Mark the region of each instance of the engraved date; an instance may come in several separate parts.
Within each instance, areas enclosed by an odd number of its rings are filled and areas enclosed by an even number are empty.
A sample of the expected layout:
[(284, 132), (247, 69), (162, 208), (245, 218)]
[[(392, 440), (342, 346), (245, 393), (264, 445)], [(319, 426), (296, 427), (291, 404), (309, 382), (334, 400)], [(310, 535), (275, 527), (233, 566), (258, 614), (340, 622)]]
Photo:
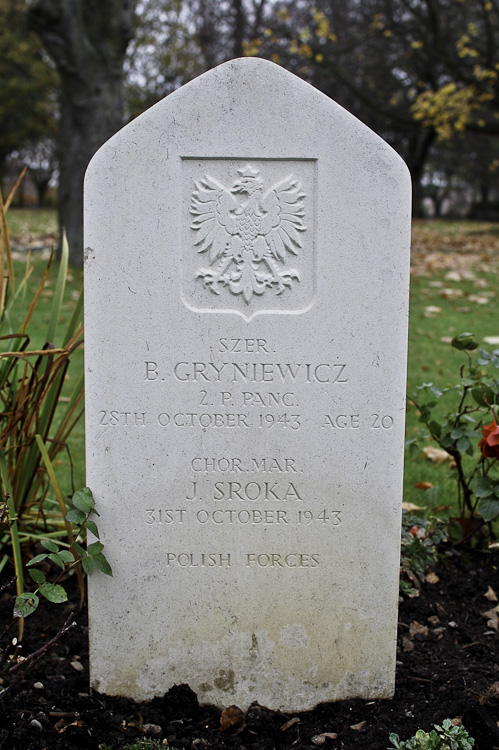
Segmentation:
[(258, 427), (261, 429), (284, 428), (284, 429), (289, 428), (293, 430), (299, 430), (301, 426), (300, 414), (291, 414), (287, 412), (284, 412), (280, 414), (258, 414)]

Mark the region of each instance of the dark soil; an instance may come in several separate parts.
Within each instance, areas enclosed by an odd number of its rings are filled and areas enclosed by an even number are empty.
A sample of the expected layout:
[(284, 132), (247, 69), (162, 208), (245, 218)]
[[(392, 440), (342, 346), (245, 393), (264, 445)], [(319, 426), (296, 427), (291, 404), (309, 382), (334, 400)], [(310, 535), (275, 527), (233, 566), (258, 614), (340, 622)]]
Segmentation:
[[(497, 602), (484, 597), (490, 586), (499, 596), (499, 552), (487, 553), (452, 554), (438, 567), (439, 582), (425, 583), (418, 598), (404, 599), (400, 604), (396, 691), (393, 700), (368, 701), (360, 700), (320, 704), (315, 710), (300, 714), (281, 714), (253, 704), (241, 723), (223, 732), (221, 728), (221, 711), (209, 706), (199, 706), (195, 695), (185, 684), (174, 688), (162, 698), (145, 704), (98, 694), (89, 690), (86, 612), (76, 616), (77, 626), (71, 629), (24, 680), (0, 702), (0, 749), (5, 750), (55, 748), (97, 750), (103, 743), (119, 749), (148, 734), (166, 739), (172, 748), (220, 748), (266, 750), (333, 748), (386, 750), (391, 731), (408, 740), (419, 727), (428, 730), (445, 719), (461, 718), (478, 750), (499, 750), (499, 637), (496, 617), (482, 614), (497, 607)], [(67, 609), (56, 622), (53, 618), (62, 612), (62, 605), (48, 605), (26, 620), (24, 653), (37, 648), (57, 631), (68, 613)], [(0, 603), (0, 616), (5, 623), (12, 601), (4, 594)]]

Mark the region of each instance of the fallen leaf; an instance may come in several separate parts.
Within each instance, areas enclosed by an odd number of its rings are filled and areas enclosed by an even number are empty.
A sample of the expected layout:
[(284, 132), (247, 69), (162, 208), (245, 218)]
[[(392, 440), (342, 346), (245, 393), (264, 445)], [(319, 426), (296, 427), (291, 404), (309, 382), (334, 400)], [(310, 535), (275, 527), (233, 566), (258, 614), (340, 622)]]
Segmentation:
[(441, 312), (442, 311), (440, 307), (436, 306), (426, 306), (424, 312), (424, 317), (429, 318), (434, 318), (438, 316)]
[(410, 638), (407, 636), (405, 637), (404, 637), (402, 641), (403, 651), (406, 652), (410, 652), (414, 650), (414, 645)]
[(498, 600), (497, 596), (495, 592), (489, 584), (488, 590), (484, 595), (485, 599), (486, 598), (490, 601), (497, 602)]
[(319, 735), (316, 735), (311, 738), (312, 743), (319, 746), (325, 744), (326, 739), (330, 739), (334, 740), (338, 738), (337, 733), (330, 732), (326, 732)]
[(428, 622), (434, 627), (440, 623), (440, 620), (438, 616), (434, 615), (433, 616), (429, 616), (427, 619)]
[(435, 584), (439, 582), (440, 580), (437, 574), (433, 572), (429, 572), (425, 577), (425, 581), (430, 584)]
[(463, 280), (462, 274), (458, 271), (449, 271), (445, 276), (445, 280), (450, 281), (454, 281), (459, 282)]
[(487, 618), (487, 626), (499, 632), (499, 617), (498, 619), (499, 611), (499, 605), (492, 609), (482, 613), (483, 617)]
[(423, 449), (422, 453), (424, 457), (430, 460), (439, 464), (451, 459), (451, 455), (446, 451), (442, 449), (431, 446), (428, 446)]
[(220, 719), (221, 730), (226, 731), (232, 728), (237, 727), (243, 728), (245, 716), (244, 712), (239, 707), (232, 705), (223, 710)]
[(426, 639), (428, 635), (428, 626), (423, 625), (416, 621), (413, 621), (410, 626), (409, 632), (409, 636), (412, 640), (416, 634), (420, 634)]
[(425, 491), (433, 488), (434, 486), (431, 482), (423, 481), (414, 485), (415, 488)]
[(464, 292), (460, 289), (456, 288), (457, 289), (451, 288), (444, 288), (439, 293), (441, 298), (452, 300), (463, 296)]
[(490, 300), (489, 299), (489, 298), (483, 295), (469, 295), (467, 299), (471, 302), (473, 302), (480, 305), (488, 304)]
[(291, 718), (291, 719), (281, 726), (281, 731), (285, 731), (295, 725), (299, 723), (300, 723), (300, 718), (296, 717)]
[(494, 682), (490, 687), (487, 692), (490, 695), (495, 697), (499, 697), (499, 682)]
[(403, 510), (410, 512), (417, 510), (423, 510), (427, 509), (423, 506), (421, 506), (408, 502), (403, 502), (402, 505)]
[(440, 618), (444, 618), (448, 615), (444, 607), (438, 602), (435, 603), (435, 608)]
[(357, 731), (362, 731), (364, 728), (367, 722), (365, 720), (350, 726), (350, 729)]

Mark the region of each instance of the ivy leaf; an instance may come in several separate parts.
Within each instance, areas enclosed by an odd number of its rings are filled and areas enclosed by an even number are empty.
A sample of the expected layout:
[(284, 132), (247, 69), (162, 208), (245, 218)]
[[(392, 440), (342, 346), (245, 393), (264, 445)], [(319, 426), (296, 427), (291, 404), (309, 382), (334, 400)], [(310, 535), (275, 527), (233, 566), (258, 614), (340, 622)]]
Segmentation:
[(86, 518), (86, 514), (82, 511), (78, 509), (72, 509), (67, 513), (66, 518), (69, 522), (79, 525), (83, 524)]
[(430, 384), (429, 388), (434, 395), (438, 398), (440, 398), (443, 394), (443, 392), (437, 387), (432, 384)]
[(485, 523), (496, 519), (499, 514), (499, 500), (485, 498), (480, 501), (479, 507), (479, 511)]
[(29, 570), (29, 574), (32, 579), (33, 580), (37, 583), (39, 584), (43, 584), (46, 580), (45, 576), (41, 570), (35, 568)]
[(481, 499), (489, 497), (494, 494), (495, 488), (495, 484), (489, 477), (483, 477), (472, 480), (471, 487), (476, 497)]
[(36, 594), (26, 592), (18, 596), (15, 601), (14, 612), (14, 617), (26, 617), (36, 610), (40, 600)]
[(90, 531), (95, 537), (99, 538), (99, 534), (98, 529), (96, 525), (93, 521), (87, 521), (84, 525), (86, 529)]
[(440, 424), (437, 421), (433, 420), (429, 422), (429, 428), (432, 434), (436, 436), (437, 438), (440, 437), (442, 428)]
[(93, 556), (93, 559), (97, 568), (102, 572), (107, 575), (111, 576), (113, 575), (111, 566), (110, 565), (105, 557), (102, 553)]
[(65, 563), (69, 563), (74, 562), (75, 559), (73, 554), (68, 550), (60, 550), (58, 554), (59, 556)]
[(48, 555), (49, 559), (55, 564), (59, 566), (60, 568), (64, 570), (65, 566), (64, 560), (63, 559), (60, 555), (59, 553), (53, 553)]
[(470, 442), (468, 438), (463, 436), (457, 442), (457, 449), (462, 453), (468, 451), (470, 447)]
[(60, 603), (64, 602), (68, 600), (67, 593), (61, 585), (57, 584), (53, 584), (46, 582), (41, 586), (39, 590), (42, 595), (50, 601), (54, 603)]
[(94, 509), (95, 505), (91, 490), (87, 487), (86, 487), (74, 493), (72, 500), (73, 505), (78, 509), (87, 514)]
[(41, 540), (41, 545), (50, 552), (55, 553), (59, 552), (59, 546), (51, 540), (46, 539), (48, 540)]
[(87, 546), (87, 554), (93, 556), (97, 554), (102, 552), (104, 545), (99, 541), (97, 541)]
[(82, 557), (86, 557), (87, 554), (85, 549), (78, 543), (75, 542), (74, 544), (74, 548), (77, 553)]
[(31, 567), (29, 566), (35, 565), (44, 560), (48, 557), (46, 553), (43, 553), (36, 556), (29, 561), (26, 565), (26, 567)]
[(85, 573), (89, 576), (91, 576), (95, 569), (95, 563), (93, 558), (91, 557), (86, 557), (82, 558), (82, 566)]
[(481, 406), (488, 406), (494, 403), (494, 394), (491, 388), (488, 385), (482, 384), (472, 389), (471, 393), (474, 400)]
[(465, 387), (471, 387), (473, 384), (474, 386), (475, 381), (474, 379), (466, 377), (463, 377), (461, 381), (461, 384)]

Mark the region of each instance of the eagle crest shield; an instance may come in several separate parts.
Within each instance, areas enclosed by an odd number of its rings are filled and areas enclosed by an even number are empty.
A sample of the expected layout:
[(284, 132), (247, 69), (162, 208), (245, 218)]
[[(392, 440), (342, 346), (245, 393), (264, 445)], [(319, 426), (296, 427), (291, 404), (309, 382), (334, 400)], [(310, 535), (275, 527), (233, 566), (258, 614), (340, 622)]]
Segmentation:
[(199, 176), (192, 176), (189, 203), (190, 247), (196, 251), (198, 260), (193, 270), (194, 294), (202, 298), (208, 306), (218, 309), (233, 307), (248, 320), (259, 312), (273, 312), (268, 307), (286, 310), (300, 305), (304, 295), (303, 285), (310, 286), (310, 280), (304, 282), (303, 255), (308, 256), (306, 265), (310, 266), (312, 250), (310, 241), (312, 234), (308, 229), (308, 199), (301, 180), (294, 169), (273, 169), (257, 163), (241, 162), (222, 174), (204, 168)]

